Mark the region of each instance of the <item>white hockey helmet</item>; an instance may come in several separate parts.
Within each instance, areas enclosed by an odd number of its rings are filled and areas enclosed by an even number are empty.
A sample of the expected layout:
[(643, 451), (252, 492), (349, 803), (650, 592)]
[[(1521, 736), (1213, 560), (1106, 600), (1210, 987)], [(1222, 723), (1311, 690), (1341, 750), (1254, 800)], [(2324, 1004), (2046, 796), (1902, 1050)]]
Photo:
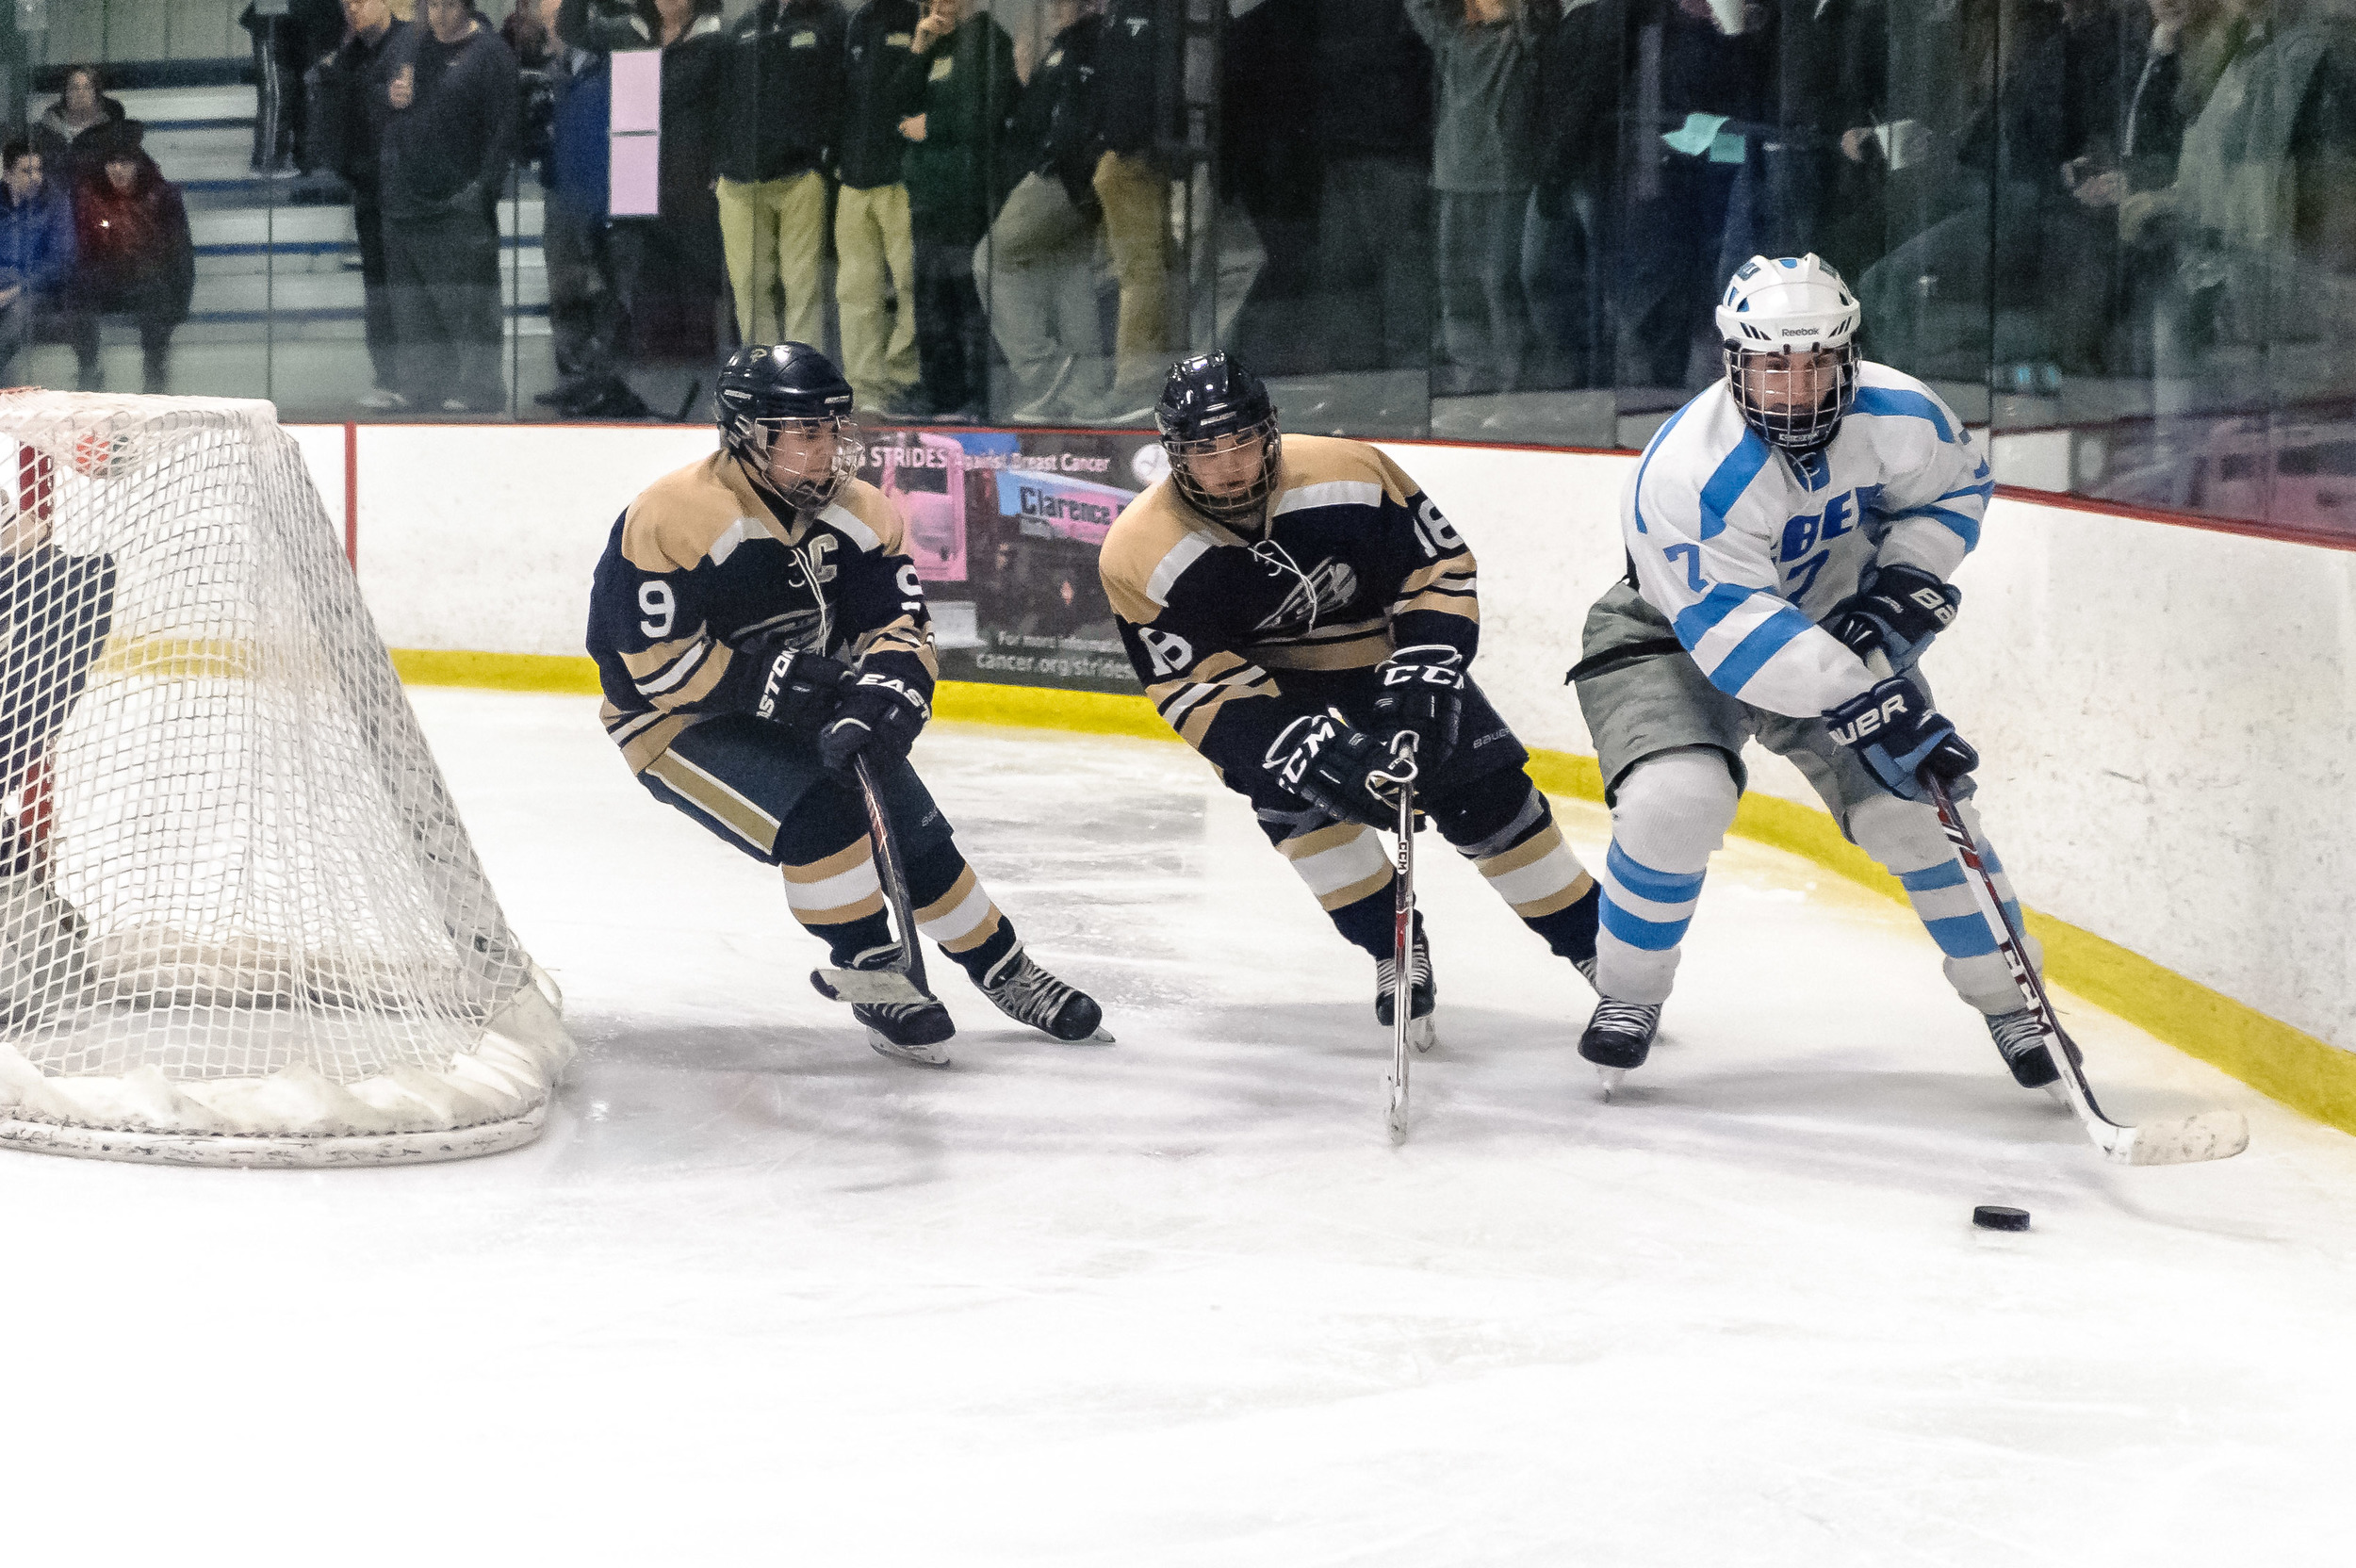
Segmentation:
[(1857, 335), (1861, 312), (1848, 286), (1835, 270), (1811, 253), (1799, 257), (1754, 257), (1735, 272), (1715, 313), (1730, 384), (1746, 422), (1770, 443), (1795, 451), (1814, 450), (1830, 441), (1854, 403), (1857, 384)]

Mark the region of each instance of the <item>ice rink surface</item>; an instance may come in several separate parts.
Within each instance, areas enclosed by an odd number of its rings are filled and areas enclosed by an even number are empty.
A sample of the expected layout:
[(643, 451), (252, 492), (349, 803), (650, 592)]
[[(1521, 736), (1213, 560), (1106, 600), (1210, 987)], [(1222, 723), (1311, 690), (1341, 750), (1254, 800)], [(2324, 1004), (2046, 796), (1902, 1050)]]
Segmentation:
[[(2115, 1115), (2245, 1109), (2251, 1151), (2214, 1167), (2111, 1169), (2046, 1098), (2016, 1089), (1903, 907), (1739, 840), (1716, 859), (1656, 1057), (1607, 1105), (1572, 1048), (1592, 997), (1432, 835), (1420, 864), (1441, 988), (1440, 1048), (1417, 1064), (1413, 1140), (1386, 1143), (1370, 973), (1198, 759), (1172, 743), (937, 726), (916, 756), (973, 862), (1040, 958), (1102, 999), (1117, 1047), (1065, 1047), (1005, 1021), (944, 962), (935, 972), (961, 1030), (948, 1073), (887, 1062), (805, 980), (819, 949), (792, 924), (772, 874), (652, 801), (628, 776), (583, 699), (423, 689), (413, 694), (515, 928), (562, 986), (584, 1056), (537, 1147), (466, 1165), (374, 1171), (237, 1173), (0, 1155), (9, 1264), (0, 1322), (14, 1351), (0, 1462), (11, 1560), (1137, 1565), (2345, 1563), (2356, 1417), (2356, 1146), (2090, 1007), (2059, 998)], [(1970, 1208), (1992, 1200), (2034, 1211), (2027, 1235), (1974, 1233)], [(1600, 808), (1563, 804), (1565, 829), (1592, 864), (1609, 830)]]

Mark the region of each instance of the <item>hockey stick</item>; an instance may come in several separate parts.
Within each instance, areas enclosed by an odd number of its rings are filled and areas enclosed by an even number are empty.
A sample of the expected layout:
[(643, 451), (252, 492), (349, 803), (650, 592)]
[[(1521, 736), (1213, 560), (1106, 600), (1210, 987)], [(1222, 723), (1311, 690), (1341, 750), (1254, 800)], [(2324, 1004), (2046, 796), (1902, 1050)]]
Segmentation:
[(2025, 1005), (2033, 1012), (2058, 1071), (2063, 1095), (2091, 1139), (2112, 1163), (2135, 1166), (2191, 1163), (2230, 1157), (2246, 1150), (2250, 1138), (2245, 1117), (2233, 1110), (2206, 1112), (2184, 1119), (2123, 1125), (2108, 1119), (2098, 1105), (2078, 1059), (2078, 1053), (2059, 1023), (2038, 974), (2027, 960), (2025, 940), (1999, 898), (1984, 850), (1963, 820), (1945, 780), (1926, 766), (1919, 776), (1938, 814), (1940, 825), (1965, 869), (1979, 911), (2004, 959)]
[[(1392, 1069), (1385, 1081), (1387, 1095), (1386, 1126), (1393, 1144), (1403, 1143), (1407, 1137), (1412, 1021), (1415, 895), (1414, 884), (1415, 737), (1409, 733), (1404, 748), (1396, 749), (1389, 770), (1369, 776), (1369, 781), (1390, 783), (1398, 786), (1398, 843), (1394, 887), (1395, 934), (1392, 985), (1394, 1050)], [(1429, 1037), (1415, 1043), (1415, 1049), (1430, 1049)]]
[[(869, 828), (879, 881), (900, 939), (901, 956), (897, 962), (874, 971), (824, 968), (813, 972), (813, 983), (831, 999), (857, 1004), (922, 1004), (938, 1001), (927, 988), (922, 955), (894, 838), (880, 794), (865, 757), (855, 756), (853, 760), (869, 822)], [(937, 1065), (948, 1065), (944, 1054)]]

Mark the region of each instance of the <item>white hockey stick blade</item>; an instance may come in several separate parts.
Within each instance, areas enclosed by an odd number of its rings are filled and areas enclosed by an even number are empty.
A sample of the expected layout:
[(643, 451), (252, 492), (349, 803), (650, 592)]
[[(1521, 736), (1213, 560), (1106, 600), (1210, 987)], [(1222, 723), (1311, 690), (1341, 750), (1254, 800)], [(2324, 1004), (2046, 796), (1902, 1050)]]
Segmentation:
[(1410, 1044), (1418, 1054), (1430, 1052), (1436, 1045), (1436, 1027), (1434, 1018), (1430, 1014), (1418, 1019), (1411, 1019), (1408, 1026), (1407, 1037)]
[(2142, 1123), (2119, 1129), (2106, 1123), (2089, 1130), (2111, 1162), (2135, 1167), (2206, 1162), (2234, 1156), (2248, 1149), (2249, 1128), (2241, 1112), (2213, 1111), (2176, 1120)]
[(1404, 1086), (1395, 1074), (1386, 1074), (1384, 1082), (1388, 1098), (1386, 1125), (1390, 1141), (1394, 1144), (1403, 1144), (1407, 1139), (1408, 1102)]
[(1598, 1066), (1596, 1070), (1601, 1086), (1602, 1098), (1607, 1102), (1611, 1100), (1626, 1074), (1628, 1069)]
[(937, 1000), (913, 983), (907, 974), (897, 970), (853, 971), (827, 967), (811, 972), (812, 986), (829, 999), (857, 1005), (922, 1004)]
[(952, 1065), (951, 1059), (941, 1045), (904, 1045), (893, 1042), (878, 1031), (869, 1028), (868, 1044), (879, 1054), (894, 1060), (926, 1068), (945, 1069)]

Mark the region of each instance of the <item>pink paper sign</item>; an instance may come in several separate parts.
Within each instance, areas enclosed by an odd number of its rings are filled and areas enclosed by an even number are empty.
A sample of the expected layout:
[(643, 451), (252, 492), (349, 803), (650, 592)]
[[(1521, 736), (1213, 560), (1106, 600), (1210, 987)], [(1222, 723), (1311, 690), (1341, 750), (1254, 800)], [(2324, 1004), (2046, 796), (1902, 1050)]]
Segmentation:
[(653, 134), (627, 134), (611, 137), (610, 214), (614, 217), (655, 216), (659, 214), (659, 184), (660, 137)]
[(611, 56), (611, 98), (610, 129), (616, 134), (658, 131), (660, 124), (662, 52), (653, 48), (616, 53)]

